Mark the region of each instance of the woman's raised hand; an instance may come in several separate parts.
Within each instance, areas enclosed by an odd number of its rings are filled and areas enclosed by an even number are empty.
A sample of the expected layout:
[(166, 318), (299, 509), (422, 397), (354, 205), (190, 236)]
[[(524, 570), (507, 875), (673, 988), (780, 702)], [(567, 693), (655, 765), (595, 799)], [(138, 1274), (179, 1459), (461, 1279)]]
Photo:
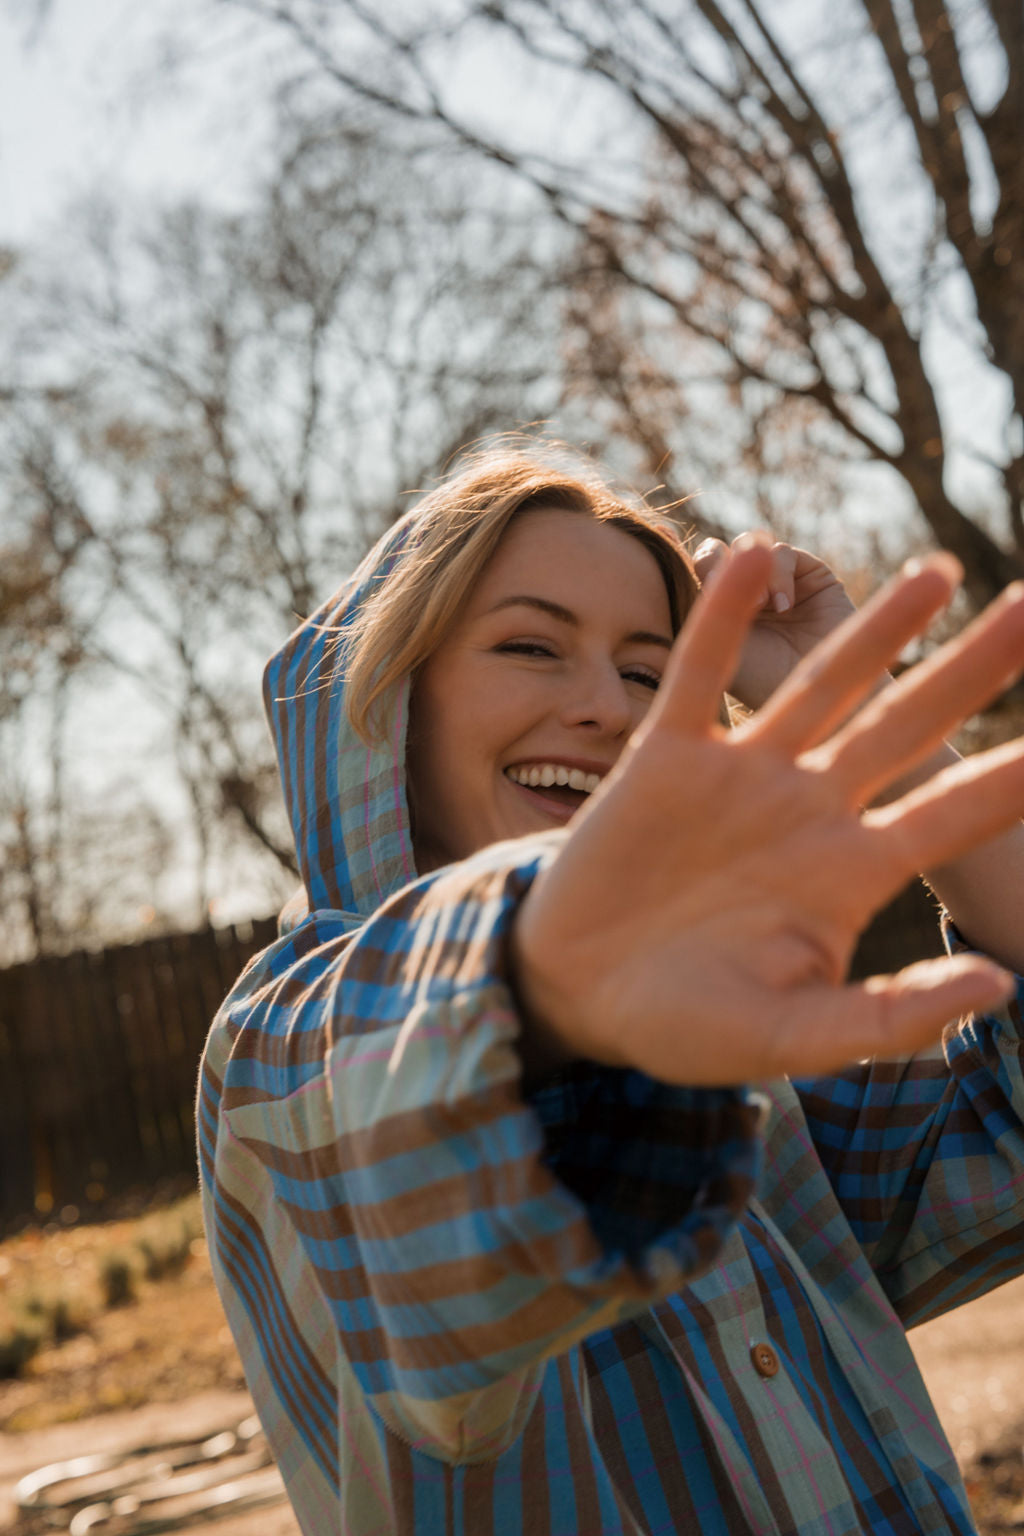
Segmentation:
[[(829, 567), (813, 553), (778, 541), (771, 545), (771, 567), (761, 591), (760, 605), (746, 635), (728, 691), (750, 708), (759, 708), (803, 657), (855, 611), (842, 584)], [(709, 537), (694, 552), (694, 565), (704, 584), (729, 556), (729, 545)]]
[(578, 1056), (639, 1069), (679, 1085), (719, 1085), (832, 1070), (856, 1058), (912, 1052), (936, 1036), (951, 1017), (997, 1004), (1010, 991), (1008, 974), (985, 958), (966, 956), (922, 962), (893, 976), (843, 984), (856, 939), (871, 917), (917, 870), (946, 863), (1013, 824), (1024, 809), (1024, 742), (1015, 742), (966, 761), (880, 809), (861, 808), (937, 747), (944, 735), (997, 694), (1024, 668), (1024, 584), (1013, 586), (956, 640), (858, 709), (888, 665), (949, 601), (960, 574), (955, 559), (939, 554), (906, 571), (800, 661), (759, 712), (732, 733), (718, 725), (720, 696), (733, 676), (772, 569), (771, 545), (752, 537), (722, 560), (678, 639), (661, 689), (648, 717), (523, 902), (513, 936), (517, 987), (541, 1046), (534, 1059)]

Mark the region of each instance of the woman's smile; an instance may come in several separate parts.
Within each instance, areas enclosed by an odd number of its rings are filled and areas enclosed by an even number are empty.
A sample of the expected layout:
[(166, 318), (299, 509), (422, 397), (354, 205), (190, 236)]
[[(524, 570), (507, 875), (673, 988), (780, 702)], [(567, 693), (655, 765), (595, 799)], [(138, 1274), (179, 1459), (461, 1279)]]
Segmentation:
[(503, 773), (516, 792), (528, 797), (528, 801), (544, 814), (551, 816), (559, 825), (568, 822), (598, 787), (607, 770), (606, 766), (597, 769), (579, 762), (551, 759), (539, 759), (529, 763), (518, 763), (506, 768)]

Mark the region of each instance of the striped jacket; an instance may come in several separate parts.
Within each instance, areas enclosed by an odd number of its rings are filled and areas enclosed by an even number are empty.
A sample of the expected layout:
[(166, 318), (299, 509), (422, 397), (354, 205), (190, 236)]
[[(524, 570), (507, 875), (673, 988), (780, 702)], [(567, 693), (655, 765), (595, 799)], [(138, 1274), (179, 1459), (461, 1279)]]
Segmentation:
[(305, 885), (276, 942), (245, 970), (214, 1021), (202, 1065), (197, 1118), (205, 1213), (214, 1272), (253, 1394), (305, 1536), (624, 1536), (740, 1532), (837, 1536), (973, 1531), (962, 1482), (906, 1341), (904, 1328), (976, 1296), (1024, 1268), (1024, 1102), (1017, 1006), (949, 1028), (943, 1049), (895, 1063), (866, 1063), (834, 1078), (725, 1092), (668, 1088), (638, 1073), (577, 1064), (528, 1092), (522, 1082), (505, 950), (516, 906), (564, 833), (509, 842), (417, 880), (403, 784), (405, 696), (397, 701), (389, 746), (371, 751), (348, 728), (333, 660), (337, 636), (415, 531), (414, 516), (394, 528), (343, 591), (292, 637), (267, 669), (266, 696)]

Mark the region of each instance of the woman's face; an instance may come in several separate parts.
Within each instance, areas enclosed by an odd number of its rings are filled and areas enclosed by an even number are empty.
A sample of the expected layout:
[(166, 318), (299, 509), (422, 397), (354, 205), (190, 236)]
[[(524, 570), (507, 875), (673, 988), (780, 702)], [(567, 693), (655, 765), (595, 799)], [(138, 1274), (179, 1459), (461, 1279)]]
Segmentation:
[(612, 765), (649, 707), (665, 666), (672, 639), (670, 607), (663, 578), (653, 555), (633, 536), (581, 513), (535, 509), (514, 519), (470, 596), (455, 628), (417, 675), (411, 703), (408, 767), (418, 869), (423, 873), (500, 840), (564, 825)]

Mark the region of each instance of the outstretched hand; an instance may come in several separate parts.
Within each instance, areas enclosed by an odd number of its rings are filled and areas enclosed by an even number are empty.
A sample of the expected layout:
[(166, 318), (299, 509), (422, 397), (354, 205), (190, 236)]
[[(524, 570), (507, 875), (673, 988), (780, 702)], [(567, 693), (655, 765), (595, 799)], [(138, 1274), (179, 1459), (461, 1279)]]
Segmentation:
[(943, 736), (1005, 688), (1024, 666), (1024, 583), (1013, 586), (958, 638), (851, 715), (886, 667), (950, 600), (960, 574), (955, 559), (940, 554), (906, 571), (801, 661), (758, 713), (731, 733), (718, 724), (720, 697), (732, 678), (772, 568), (771, 545), (752, 537), (722, 560), (679, 637), (656, 702), (614, 769), (575, 820), (562, 848), (522, 902), (514, 938), (517, 984), (528, 1017), (553, 1058), (577, 1056), (640, 1069), (664, 1081), (701, 1086), (830, 1071), (858, 1058), (914, 1051), (936, 1036), (951, 1017), (997, 1004), (1010, 992), (1008, 973), (979, 956), (924, 961), (893, 976), (843, 984), (856, 939), (871, 918), (918, 869), (944, 864), (1011, 825), (1024, 809), (1024, 742), (1014, 742), (946, 770), (910, 794), (872, 811), (861, 807), (936, 749)]

